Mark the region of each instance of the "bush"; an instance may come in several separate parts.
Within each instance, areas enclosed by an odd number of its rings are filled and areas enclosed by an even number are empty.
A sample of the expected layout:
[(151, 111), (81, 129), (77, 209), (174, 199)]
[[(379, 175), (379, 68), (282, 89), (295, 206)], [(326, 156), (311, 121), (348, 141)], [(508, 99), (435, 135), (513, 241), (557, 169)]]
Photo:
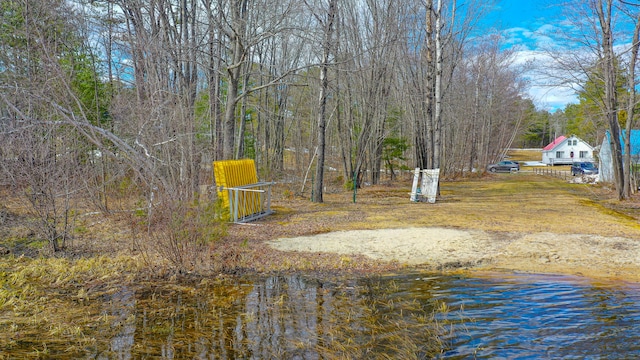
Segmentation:
[(150, 238), (158, 254), (175, 268), (181, 271), (197, 271), (199, 265), (203, 264), (203, 261), (209, 252), (207, 251), (212, 244), (226, 235), (226, 223), (221, 220), (216, 211), (216, 203), (202, 205), (181, 201), (174, 201), (168, 203), (164, 203), (160, 206), (155, 206), (151, 214), (153, 226), (150, 230)]

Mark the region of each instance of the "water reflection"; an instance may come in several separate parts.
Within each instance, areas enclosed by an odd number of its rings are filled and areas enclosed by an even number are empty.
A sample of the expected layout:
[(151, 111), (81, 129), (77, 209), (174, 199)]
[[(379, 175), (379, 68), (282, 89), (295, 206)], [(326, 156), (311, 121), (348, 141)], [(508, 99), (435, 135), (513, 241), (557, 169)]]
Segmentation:
[(447, 287), (432, 293), (452, 306), (464, 310), (443, 315), (441, 319), (455, 324), (454, 335), (451, 339), (451, 348), (443, 354), (442, 358), (468, 358), (472, 356), (479, 358), (580, 358), (636, 358), (640, 353), (640, 336), (637, 332), (637, 325), (640, 320), (640, 288), (636, 285), (612, 284), (593, 284), (583, 279), (558, 276), (523, 276), (455, 279), (447, 283)]
[(423, 274), (405, 275), (347, 280), (319, 279), (302, 276), (276, 276), (263, 279), (239, 279), (220, 282), (204, 282), (197, 286), (169, 284), (149, 284), (134, 288), (124, 287), (98, 300), (100, 316), (108, 320), (108, 327), (90, 326), (81, 335), (95, 337), (90, 347), (74, 348), (41, 338), (24, 344), (23, 349), (13, 348), (8, 358), (45, 344), (48, 357), (115, 359), (159, 358), (164, 359), (311, 359), (439, 358), (454, 359), (479, 358), (632, 358), (640, 356), (640, 337), (636, 325), (640, 320), (640, 288), (636, 285), (593, 283), (579, 278), (521, 275), (507, 275), (478, 277), (430, 276)]
[[(102, 347), (100, 341), (85, 357), (104, 359), (158, 358), (169, 359), (197, 358), (202, 359), (273, 359), (372, 358), (382, 354), (393, 355), (399, 358), (416, 357), (429, 357), (438, 352), (442, 345), (438, 340), (438, 329), (430, 319), (431, 309), (430, 305), (399, 297), (393, 280), (361, 279), (345, 281), (323, 281), (297, 276), (282, 276), (253, 281), (239, 281), (199, 287), (155, 286), (134, 292), (128, 288), (124, 288), (103, 301), (103, 314), (111, 318), (112, 330), (107, 346)], [(50, 354), (55, 354), (56, 349), (49, 349)]]
[(325, 303), (321, 286), (316, 285), (310, 286), (301, 277), (291, 277), (285, 278), (273, 277), (268, 279), (260, 286), (255, 287), (254, 291), (246, 298), (246, 315), (243, 334), (238, 334), (240, 339), (247, 339), (249, 353), (256, 358), (271, 358), (275, 355), (283, 355), (288, 354), (293, 357), (310, 358), (318, 358), (311, 350), (318, 346), (316, 335), (318, 328), (317, 323), (322, 324), (325, 309), (331, 309), (330, 302)]
[(132, 359), (131, 350), (135, 343), (135, 336), (136, 325), (135, 321), (136, 301), (134, 291), (128, 287), (124, 287), (111, 296), (110, 300), (105, 305), (105, 314), (111, 317), (111, 327), (119, 330), (111, 339), (110, 344), (111, 353), (113, 358), (122, 359)]

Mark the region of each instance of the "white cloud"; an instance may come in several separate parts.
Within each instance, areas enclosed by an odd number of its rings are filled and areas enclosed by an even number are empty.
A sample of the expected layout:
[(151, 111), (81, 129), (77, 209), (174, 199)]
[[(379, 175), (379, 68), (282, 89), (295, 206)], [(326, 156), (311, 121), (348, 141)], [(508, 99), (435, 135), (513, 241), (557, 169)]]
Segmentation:
[(529, 95), (539, 109), (543, 109), (554, 113), (557, 110), (561, 110), (565, 108), (567, 104), (576, 103), (578, 102), (574, 89), (566, 86), (550, 86), (542, 84), (531, 85), (528, 91)]
[(514, 50), (514, 66), (526, 66), (531, 69), (526, 71), (524, 75), (529, 84), (527, 95), (539, 109), (543, 109), (553, 112), (559, 109), (564, 109), (565, 105), (578, 102), (574, 87), (559, 80), (563, 78), (562, 74), (549, 74), (555, 67), (555, 60), (546, 52), (540, 49), (557, 48), (557, 43), (551, 35), (557, 30), (556, 26), (549, 24), (544, 24), (534, 31), (520, 27), (516, 27), (505, 30), (503, 34), (506, 40), (505, 45)]

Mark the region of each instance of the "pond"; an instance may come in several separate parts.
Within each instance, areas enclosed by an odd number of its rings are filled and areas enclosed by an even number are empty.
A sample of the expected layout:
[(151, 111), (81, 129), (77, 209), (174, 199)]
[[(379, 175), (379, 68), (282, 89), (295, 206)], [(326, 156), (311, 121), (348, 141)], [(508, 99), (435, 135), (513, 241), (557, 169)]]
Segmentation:
[[(204, 281), (196, 286), (157, 284), (123, 288), (88, 303), (86, 316), (95, 316), (97, 320), (91, 328), (61, 331), (54, 337), (50, 329), (35, 331), (8, 346), (0, 345), (0, 358), (44, 357), (49, 358), (132, 359), (149, 358), (176, 359), (369, 359), (384, 358), (421, 359), (516, 358), (527, 359), (550, 358), (635, 358), (640, 356), (640, 288), (638, 284), (596, 282), (577, 277), (518, 274), (494, 274), (463, 276), (412, 273), (349, 280), (323, 279), (292, 275), (253, 279)], [(74, 347), (73, 335), (92, 339)]]

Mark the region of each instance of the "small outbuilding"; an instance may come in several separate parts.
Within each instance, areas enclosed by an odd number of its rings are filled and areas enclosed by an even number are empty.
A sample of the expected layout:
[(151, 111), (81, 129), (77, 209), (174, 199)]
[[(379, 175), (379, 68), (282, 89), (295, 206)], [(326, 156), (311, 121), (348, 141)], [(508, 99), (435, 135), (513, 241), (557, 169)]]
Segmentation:
[(542, 151), (542, 162), (547, 165), (568, 165), (577, 162), (594, 162), (593, 152), (594, 148), (590, 145), (576, 136), (573, 135), (569, 137), (561, 136), (557, 138), (551, 143), (544, 147)]
[[(606, 182), (613, 182), (613, 164), (612, 160), (611, 137), (609, 131), (607, 131), (599, 151), (599, 181)], [(631, 130), (630, 137), (630, 151), (632, 164), (636, 164), (640, 163), (640, 130)], [(625, 155), (624, 142), (626, 131), (623, 130), (620, 137), (620, 143), (622, 147), (622, 155)]]

